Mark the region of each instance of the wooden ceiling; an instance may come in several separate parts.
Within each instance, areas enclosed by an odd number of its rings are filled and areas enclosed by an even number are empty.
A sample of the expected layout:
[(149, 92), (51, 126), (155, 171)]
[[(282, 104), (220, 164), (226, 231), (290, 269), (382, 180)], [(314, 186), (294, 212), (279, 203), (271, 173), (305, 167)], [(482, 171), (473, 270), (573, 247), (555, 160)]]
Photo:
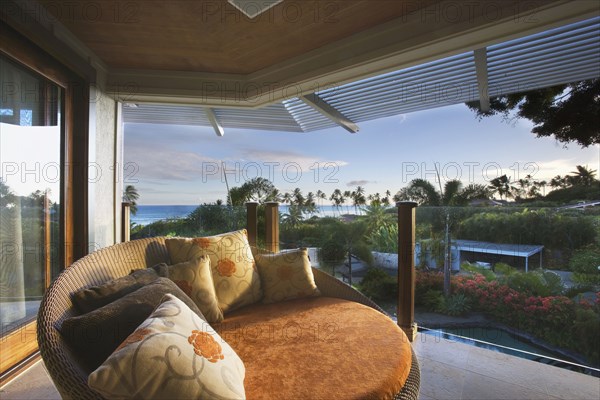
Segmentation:
[(124, 1), (104, 0), (78, 3), (71, 0), (39, 0), (51, 16), (63, 24), (110, 68), (240, 74), (249, 74), (277, 64), (370, 28), (417, 11), (421, 8), (435, 4), (438, 0), (419, 1), (393, 0), (286, 0), (253, 19), (248, 18), (225, 0), (196, 1), (184, 0), (165, 0)]

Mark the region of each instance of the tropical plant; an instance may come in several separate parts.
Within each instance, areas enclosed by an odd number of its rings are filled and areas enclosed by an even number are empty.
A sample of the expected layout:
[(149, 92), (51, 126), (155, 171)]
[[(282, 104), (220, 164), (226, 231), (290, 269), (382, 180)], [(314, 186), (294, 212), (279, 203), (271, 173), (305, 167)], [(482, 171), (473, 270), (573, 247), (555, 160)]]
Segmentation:
[(374, 251), (398, 254), (398, 224), (386, 224), (380, 226), (369, 233), (366, 240)]
[(397, 299), (398, 289), (397, 279), (391, 276), (386, 272), (380, 268), (370, 267), (367, 271), (358, 287), (361, 292), (375, 301), (387, 301)]
[(441, 304), (438, 306), (440, 311), (445, 314), (451, 316), (462, 316), (471, 311), (471, 306), (470, 299), (463, 293), (457, 293), (450, 296), (444, 297), (441, 298)]
[(302, 211), (302, 207), (294, 204), (293, 204), (288, 207), (288, 212), (282, 215), (282, 224), (287, 227), (296, 228), (302, 223), (304, 219)]
[(462, 206), (466, 205), (472, 200), (489, 198), (489, 191), (485, 186), (476, 184), (471, 184), (463, 188), (462, 183), (458, 180), (451, 180), (446, 182), (444, 186), (443, 192), (440, 193), (430, 182), (423, 179), (414, 179), (406, 187), (401, 189), (395, 196), (395, 201), (414, 201), (423, 206)]
[(574, 186), (579, 185), (586, 186), (590, 186), (595, 183), (598, 184), (595, 177), (597, 170), (593, 170), (586, 167), (580, 165), (576, 165), (576, 171), (573, 171), (570, 173), (575, 175), (568, 175), (566, 178), (569, 183)]
[(372, 203), (372, 204), (362, 209), (365, 211), (365, 219), (367, 226), (367, 234), (376, 230), (383, 226), (393, 224), (394, 220), (394, 215), (388, 212), (388, 208), (378, 203)]
[(138, 211), (137, 202), (139, 200), (140, 196), (136, 188), (132, 185), (127, 185), (123, 193), (123, 201), (129, 203), (130, 205), (130, 210), (131, 214), (135, 215)]
[(600, 250), (597, 246), (591, 245), (574, 252), (574, 253), (570, 260), (569, 267), (574, 273), (573, 279), (577, 282), (585, 284), (585, 283), (600, 284)]
[(279, 192), (269, 180), (261, 177), (257, 177), (245, 182), (241, 187), (234, 187), (229, 190), (227, 204), (235, 206), (243, 206), (246, 202), (253, 201), (260, 203), (264, 203), (270, 201), (275, 201), (279, 200)]

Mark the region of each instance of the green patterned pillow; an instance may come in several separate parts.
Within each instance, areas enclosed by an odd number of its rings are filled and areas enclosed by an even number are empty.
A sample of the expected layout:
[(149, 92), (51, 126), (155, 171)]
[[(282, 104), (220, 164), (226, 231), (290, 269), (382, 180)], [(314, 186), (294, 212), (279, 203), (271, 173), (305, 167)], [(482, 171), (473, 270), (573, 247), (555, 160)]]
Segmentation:
[(263, 299), (263, 303), (271, 303), (305, 297), (321, 295), (315, 283), (311, 265), (306, 247), (299, 249), (272, 254), (256, 254), (256, 262), (262, 284), (264, 294)]
[(154, 267), (158, 271), (160, 275), (170, 279), (185, 293), (193, 300), (209, 323), (217, 323), (223, 321), (223, 314), (218, 305), (210, 267), (210, 261), (209, 257), (205, 255), (192, 260), (168, 266), (164, 264), (160, 264)]
[(212, 275), (219, 306), (224, 313), (260, 301), (262, 297), (262, 292), (260, 278), (257, 272), (251, 247), (248, 242), (246, 229), (209, 237), (189, 238), (176, 238), (166, 239), (166, 244), (172, 263), (179, 263), (197, 258), (204, 255), (209, 255)]
[(91, 287), (80, 290), (72, 295), (72, 300), (75, 306), (82, 314), (92, 311), (108, 304), (130, 293), (155, 280), (159, 277), (155, 270), (151, 268), (133, 270), (130, 275), (118, 278), (107, 282), (101, 285)]
[(147, 318), (160, 303), (165, 294), (171, 294), (178, 297), (199, 315), (203, 315), (195, 304), (175, 283), (168, 279), (159, 277), (154, 281), (104, 306), (85, 314), (65, 319), (59, 329), (65, 340), (75, 351), (80, 359), (90, 371), (98, 367), (119, 345), (138, 326)]
[(98, 369), (91, 373), (88, 379), (89, 386), (106, 398), (175, 399), (245, 399), (244, 383), (245, 368), (241, 360), (234, 351), (206, 322), (201, 319), (176, 297), (167, 294), (162, 303), (108, 358)]

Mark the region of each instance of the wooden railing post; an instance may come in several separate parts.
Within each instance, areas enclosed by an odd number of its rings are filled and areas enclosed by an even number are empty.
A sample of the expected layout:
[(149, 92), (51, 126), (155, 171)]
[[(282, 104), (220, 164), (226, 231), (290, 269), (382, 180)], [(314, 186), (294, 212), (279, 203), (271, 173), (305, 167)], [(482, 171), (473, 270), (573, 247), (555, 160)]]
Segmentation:
[(265, 217), (266, 227), (266, 247), (268, 251), (275, 252), (279, 252), (279, 202), (266, 202), (266, 213)]
[(122, 202), (121, 225), (121, 242), (128, 242), (130, 239), (130, 203), (126, 202)]
[(414, 320), (415, 277), (416, 277), (414, 260), (415, 250), (415, 228), (416, 230), (415, 218), (417, 203), (413, 202), (398, 202), (396, 205), (398, 209), (398, 297), (397, 320), (399, 326), (406, 334), (411, 342), (415, 339), (417, 332), (417, 326)]
[(257, 214), (258, 202), (247, 202), (246, 204), (247, 220), (246, 227), (248, 235), (248, 240), (251, 247), (256, 247), (257, 241), (258, 223), (257, 218)]

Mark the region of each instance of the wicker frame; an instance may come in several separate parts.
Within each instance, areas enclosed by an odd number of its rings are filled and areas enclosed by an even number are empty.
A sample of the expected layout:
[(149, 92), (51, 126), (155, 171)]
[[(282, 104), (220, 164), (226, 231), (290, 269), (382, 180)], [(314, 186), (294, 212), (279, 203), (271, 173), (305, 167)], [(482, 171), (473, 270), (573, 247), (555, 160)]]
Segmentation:
[[(87, 378), (90, 372), (81, 367), (77, 357), (66, 344), (57, 329), (64, 319), (76, 315), (70, 295), (74, 292), (86, 287), (97, 285), (112, 279), (127, 275), (131, 270), (151, 266), (161, 262), (170, 262), (164, 237), (147, 238), (114, 245), (94, 252), (82, 258), (63, 271), (47, 290), (41, 303), (37, 321), (37, 335), (40, 352), (46, 367), (61, 396), (65, 399), (103, 399), (100, 395), (89, 388), (87, 384)], [(361, 303), (383, 312), (375, 303), (351, 287), (321, 271), (314, 269), (315, 281), (323, 296), (341, 298)], [(418, 362), (413, 352), (411, 372), (402, 390), (394, 398), (405, 400), (418, 398), (420, 378)]]

